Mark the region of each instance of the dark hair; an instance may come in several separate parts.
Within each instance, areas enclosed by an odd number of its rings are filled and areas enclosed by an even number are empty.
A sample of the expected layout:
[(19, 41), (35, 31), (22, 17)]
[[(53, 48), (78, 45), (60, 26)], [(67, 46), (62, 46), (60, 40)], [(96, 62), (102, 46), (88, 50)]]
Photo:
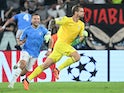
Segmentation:
[(37, 13), (33, 13), (32, 16), (36, 16), (35, 15), (41, 16)]
[(80, 10), (78, 9), (83, 7), (79, 5), (74, 5), (72, 8), (72, 14), (74, 14), (74, 13), (79, 11)]
[(26, 11), (26, 8), (25, 7), (21, 7), (20, 10), (22, 11)]

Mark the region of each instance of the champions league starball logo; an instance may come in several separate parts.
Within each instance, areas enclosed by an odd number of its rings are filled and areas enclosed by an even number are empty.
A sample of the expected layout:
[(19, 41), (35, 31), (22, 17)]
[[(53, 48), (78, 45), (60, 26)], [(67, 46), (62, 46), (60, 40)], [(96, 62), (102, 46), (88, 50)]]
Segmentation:
[(69, 77), (73, 80), (76, 81), (92, 81), (93, 77), (94, 79), (97, 73), (96, 64), (97, 63), (95, 59), (91, 56), (88, 56), (82, 53), (81, 55), (80, 53), (81, 57), (80, 61), (73, 64), (69, 66), (67, 70), (68, 72)]

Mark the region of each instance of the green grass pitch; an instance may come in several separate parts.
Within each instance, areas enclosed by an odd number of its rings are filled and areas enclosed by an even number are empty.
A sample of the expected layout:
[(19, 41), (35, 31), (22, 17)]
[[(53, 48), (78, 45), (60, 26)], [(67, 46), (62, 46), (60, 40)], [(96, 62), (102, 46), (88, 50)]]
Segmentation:
[(0, 93), (124, 93), (124, 82), (42, 82), (38, 83), (30, 83), (30, 89), (27, 91), (23, 89), (23, 87), (22, 83), (16, 83), (14, 88), (13, 89), (9, 89), (7, 88), (8, 84), (9, 83), (0, 83)]

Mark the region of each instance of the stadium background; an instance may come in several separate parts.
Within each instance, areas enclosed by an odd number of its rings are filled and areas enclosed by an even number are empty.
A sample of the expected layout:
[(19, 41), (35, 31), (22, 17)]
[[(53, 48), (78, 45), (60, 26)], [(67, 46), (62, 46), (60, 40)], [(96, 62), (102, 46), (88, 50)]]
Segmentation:
[[(110, 41), (112, 36), (117, 33), (121, 28), (123, 33), (124, 29), (123, 31), (124, 21), (124, 9), (123, 11), (124, 6), (122, 5), (109, 5), (105, 4), (103, 5), (84, 5), (85, 12), (86, 12), (85, 16), (83, 20), (85, 21), (87, 27), (86, 30), (87, 30), (89, 34), (91, 34), (94, 41), (92, 41), (93, 45), (93, 46), (91, 46), (87, 44), (87, 40), (85, 48), (81, 46), (77, 47), (79, 53), (85, 55), (82, 55), (81, 62), (91, 63), (94, 61), (90, 61), (91, 59), (89, 58), (93, 58), (96, 62), (95, 65), (88, 65), (88, 67), (84, 67), (82, 71), (80, 73), (76, 67), (79, 65), (73, 66), (75, 71), (69, 73), (68, 67), (62, 71), (60, 75), (60, 79), (57, 82), (67, 81), (65, 82), (79, 81), (79, 78), (80, 78), (81, 81), (94, 81), (105, 82), (112, 81), (110, 82), (117, 81), (124, 81), (124, 74), (123, 76), (124, 68), (124, 63), (123, 65), (124, 60), (123, 57), (124, 53), (123, 46), (124, 48), (123, 38), (114, 43), (108, 42)], [(17, 51), (14, 47), (15, 44), (16, 46), (15, 34), (12, 32), (7, 31), (0, 33), (0, 68), (1, 72), (0, 73), (0, 82), (7, 82), (11, 80), (14, 71), (12, 68), (15, 63), (16, 65), (17, 60), (18, 60), (20, 55), (20, 51)], [(53, 74), (51, 69), (60, 64), (64, 59), (65, 61), (65, 56), (62, 60), (52, 67), (48, 69), (43, 73), (32, 81), (37, 82), (42, 82), (55, 81)], [(45, 54), (46, 50), (41, 51), (41, 52), (37, 62), (31, 71), (39, 64), (45, 59)], [(90, 31), (90, 26), (92, 26), (98, 29), (100, 29), (105, 33), (100, 36), (99, 36), (93, 33), (97, 32), (97, 30), (93, 31)], [(106, 34), (109, 40), (107, 41), (102, 40)], [(98, 49), (95, 46), (106, 46), (103, 48)], [(19, 78), (18, 78), (17, 82), (21, 81), (22, 78), (25, 78), (23, 77)], [(116, 46), (120, 48), (116, 48), (113, 46)], [(93, 72), (95, 74), (92, 74), (89, 72)], [(83, 72), (87, 74), (81, 74), (83, 73)], [(86, 73), (90, 73), (91, 74), (90, 75)], [(124, 36), (121, 33), (122, 37)], [(45, 45), (45, 49), (47, 49), (46, 47)], [(101, 37), (102, 39), (98, 38)], [(79, 75), (80, 77), (78, 78)]]

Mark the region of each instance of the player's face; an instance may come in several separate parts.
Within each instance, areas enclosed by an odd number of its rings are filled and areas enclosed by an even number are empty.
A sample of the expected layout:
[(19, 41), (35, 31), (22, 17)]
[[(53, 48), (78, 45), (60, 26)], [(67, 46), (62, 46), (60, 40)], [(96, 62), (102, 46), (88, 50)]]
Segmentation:
[(33, 15), (32, 18), (32, 25), (36, 27), (40, 24), (40, 16), (38, 15)]
[(83, 8), (79, 8), (78, 15), (80, 17), (84, 17), (84, 9)]

